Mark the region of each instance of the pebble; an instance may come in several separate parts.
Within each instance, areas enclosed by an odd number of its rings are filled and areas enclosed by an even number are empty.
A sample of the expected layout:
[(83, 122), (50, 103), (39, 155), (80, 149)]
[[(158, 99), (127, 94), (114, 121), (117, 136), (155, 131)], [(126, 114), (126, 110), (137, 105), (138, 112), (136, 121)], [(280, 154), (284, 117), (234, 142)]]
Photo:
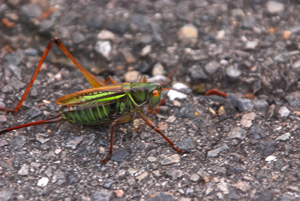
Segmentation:
[(34, 48), (28, 48), (24, 50), (24, 53), (28, 56), (38, 56), (38, 50)]
[(101, 14), (100, 12), (101, 12), (100, 10), (96, 9), (95, 9), (90, 12), (91, 14), (86, 17), (86, 24), (90, 27), (96, 29), (101, 29), (103, 26), (104, 22), (104, 18)]
[(55, 184), (60, 185), (66, 182), (66, 180), (65, 173), (61, 170), (59, 169), (55, 171), (53, 175), (52, 183), (57, 183)]
[(287, 118), (289, 116), (290, 112), (290, 110), (285, 106), (284, 106), (280, 107), (280, 109), (278, 111), (279, 116), (282, 118)]
[(266, 157), (274, 153), (276, 144), (278, 144), (275, 141), (271, 140), (266, 140), (261, 142), (257, 145), (257, 149), (261, 152), (264, 157)]
[(173, 169), (169, 169), (166, 171), (166, 175), (170, 176), (171, 178), (172, 176), (172, 180), (175, 180), (182, 177), (183, 175), (183, 174), (181, 170)]
[(205, 70), (209, 75), (213, 75), (217, 72), (220, 67), (220, 64), (219, 63), (215, 61), (212, 61), (208, 63), (205, 65)]
[(227, 197), (231, 200), (240, 200), (240, 196), (234, 191), (230, 191), (227, 195)]
[(116, 36), (115, 35), (113, 32), (106, 30), (102, 30), (97, 36), (98, 39), (101, 40), (109, 40), (114, 41)]
[(154, 162), (158, 159), (156, 157), (150, 156), (146, 159), (150, 162)]
[(97, 201), (106, 201), (111, 200), (112, 195), (112, 191), (111, 190), (107, 190), (102, 188), (101, 190), (101, 188), (95, 192), (92, 196), (92, 199), (90, 200)]
[(76, 148), (81, 141), (83, 140), (83, 136), (69, 136), (67, 140), (67, 142), (65, 146), (66, 147), (74, 149), (72, 150), (76, 149)]
[(144, 57), (150, 54), (152, 50), (152, 46), (150, 45), (146, 45), (142, 50), (140, 54), (143, 58)]
[(244, 192), (245, 192), (249, 191), (251, 187), (249, 183), (245, 181), (237, 181), (239, 182), (235, 183), (235, 187)]
[(130, 24), (126, 21), (122, 21), (124, 22), (117, 22), (112, 24), (108, 26), (108, 30), (109, 30), (117, 34), (123, 35), (127, 32), (129, 25)]
[(286, 141), (290, 138), (291, 134), (292, 133), (287, 132), (289, 133), (286, 133), (277, 137), (276, 140), (277, 141)]
[(294, 69), (299, 69), (300, 67), (300, 60), (298, 60), (294, 62), (292, 66)]
[(191, 198), (182, 197), (177, 200), (179, 201), (192, 201), (192, 198)]
[(156, 63), (153, 68), (152, 73), (153, 76), (162, 75), (164, 75), (166, 72), (162, 64), (160, 63)]
[(140, 182), (146, 178), (148, 177), (149, 173), (146, 171), (144, 172), (135, 178), (139, 181)]
[(254, 112), (249, 112), (251, 113), (244, 114), (242, 117), (241, 122), (241, 126), (247, 128), (251, 127), (252, 125), (252, 121), (255, 119), (256, 115)]
[(229, 79), (229, 81), (233, 81), (232, 82), (236, 80), (237, 80), (237, 78), (241, 75), (241, 71), (238, 69), (234, 67), (230, 66), (226, 68), (226, 74)]
[(280, 63), (285, 63), (289, 61), (289, 54), (287, 53), (281, 53), (277, 55), (276, 55), (274, 59), (275, 62)]
[(25, 176), (29, 174), (29, 168), (27, 164), (23, 164), (19, 171), (18, 172), (19, 175)]
[(265, 100), (259, 99), (261, 100), (257, 100), (253, 101), (254, 108), (260, 111), (265, 112), (268, 110), (269, 104), (266, 100)]
[(26, 142), (26, 138), (23, 136), (15, 136), (11, 142), (10, 143), (9, 148), (11, 151), (15, 151), (22, 148), (25, 144)]
[(229, 149), (229, 147), (225, 144), (220, 147), (216, 149), (208, 151), (207, 155), (208, 159), (210, 157), (215, 157), (219, 156), (220, 153), (225, 150)]
[(2, 93), (5, 94), (12, 94), (13, 92), (13, 87), (10, 85), (5, 85), (1, 90)]
[[(169, 99), (170, 100), (172, 101), (176, 99), (183, 99), (187, 98), (187, 95), (183, 93), (173, 90), (169, 90), (168, 94), (167, 95)], [(190, 91), (191, 91), (190, 88), (182, 83), (177, 83), (172, 86), (173, 89), (177, 89), (183, 91), (183, 92)]]
[(185, 139), (184, 140), (179, 142), (176, 144), (178, 148), (182, 149), (183, 150), (187, 150), (194, 149), (196, 146), (196, 142), (190, 137), (189, 137)]
[(192, 24), (187, 24), (185, 25), (179, 29), (178, 34), (178, 36), (179, 40), (183, 41), (188, 40), (196, 40), (198, 37), (198, 32), (197, 27)]
[(242, 128), (236, 127), (234, 128), (229, 132), (228, 137), (230, 139), (235, 139), (244, 140), (246, 135), (246, 130)]
[(229, 192), (229, 190), (227, 184), (224, 180), (225, 179), (221, 179), (219, 183), (217, 184), (217, 188), (225, 194), (228, 194)]
[(130, 153), (126, 150), (128, 149), (121, 148), (123, 149), (119, 149), (115, 151), (111, 157), (112, 160), (119, 162), (123, 161), (126, 157), (130, 155)]
[(140, 14), (135, 13), (130, 16), (130, 21), (136, 25), (141, 28), (149, 24), (150, 23), (150, 19), (148, 17), (141, 14)]
[(208, 80), (208, 77), (201, 66), (199, 65), (193, 65), (189, 70), (189, 76), (191, 77), (192, 81), (196, 82), (199, 81), (197, 82), (201, 81), (205, 81)]
[(111, 43), (108, 41), (97, 41), (96, 46), (95, 44), (94, 49), (108, 60), (110, 60), (110, 53), (112, 49)]
[(256, 201), (272, 201), (273, 199), (273, 192), (270, 190), (266, 190), (260, 193), (257, 193), (257, 195), (255, 199), (253, 200)]
[(6, 140), (2, 139), (0, 139), (0, 148), (5, 146), (9, 144), (8, 143)]
[(121, 189), (116, 190), (114, 191), (116, 196), (120, 198), (124, 196), (123, 195), (126, 193)]
[(253, 50), (257, 47), (258, 43), (257, 41), (247, 41), (245, 49), (246, 48), (248, 50)]
[(0, 115), (0, 123), (2, 123), (7, 122), (7, 118), (6, 115)]
[(183, 104), (180, 109), (179, 113), (181, 117), (192, 119), (196, 118), (195, 113), (194, 105), (192, 104)]
[(49, 181), (50, 180), (46, 177), (42, 177), (42, 178), (38, 180), (37, 186), (42, 187), (48, 186), (47, 185)]
[(268, 156), (265, 158), (265, 160), (266, 162), (270, 162), (278, 160), (277, 159), (277, 157), (272, 155)]
[(78, 32), (74, 32), (73, 34), (72, 32), (72, 40), (75, 45), (80, 43), (84, 41), (85, 41), (85, 37), (82, 33)]
[(159, 23), (151, 22), (151, 28), (153, 37), (156, 42), (163, 45), (163, 39), (161, 34), (164, 33)]
[(22, 73), (20, 68), (12, 64), (9, 64), (8, 67), (19, 80), (22, 80), (22, 76), (21, 75)]
[(179, 2), (176, 7), (175, 9), (176, 13), (176, 16), (181, 19), (186, 20), (188, 19), (188, 15), (190, 14), (190, 10), (189, 5), (187, 2), (183, 1), (184, 2)]
[(36, 4), (26, 4), (20, 7), (20, 9), (19, 14), (24, 18), (33, 18), (38, 17), (42, 15), (42, 11), (40, 7)]
[(129, 71), (124, 74), (124, 78), (126, 82), (134, 82), (138, 81), (138, 80), (140, 73), (137, 71)]
[(151, 195), (151, 198), (146, 201), (175, 201), (175, 200), (174, 196), (170, 193), (166, 192), (161, 192), (157, 193), (153, 194), (155, 195)]
[(49, 138), (47, 138), (48, 136), (44, 134), (40, 133), (37, 133), (36, 136), (36, 140), (40, 142), (42, 144), (47, 143), (45, 142), (49, 141)]
[(284, 9), (284, 4), (280, 2), (274, 1), (268, 1), (266, 5), (267, 9), (268, 12), (272, 14), (274, 14), (282, 12)]
[(0, 200), (4, 201), (8, 201), (11, 200), (12, 196), (14, 192), (14, 190), (7, 189), (3, 188), (1, 188), (0, 193)]
[(53, 20), (43, 20), (40, 25), (39, 31), (41, 32), (45, 32), (44, 33), (52, 31), (53, 27), (54, 29), (55, 21)]
[(257, 140), (265, 137), (265, 136), (262, 130), (259, 125), (255, 123), (255, 124), (252, 125), (249, 130), (249, 134), (251, 138), (252, 139)]
[(193, 174), (190, 176), (190, 180), (195, 182), (199, 181), (200, 177), (198, 174)]
[[(166, 119), (167, 124), (168, 123), (174, 123), (176, 120), (176, 116), (172, 115), (170, 116)], [(0, 120), (1, 120), (1, 114), (0, 116)], [(4, 115), (3, 114), (3, 116), (4, 116)], [(0, 122), (1, 122), (2, 121), (0, 121)]]
[(67, 176), (67, 180), (68, 184), (74, 184), (78, 183), (79, 179), (75, 176), (77, 175), (72, 174), (68, 174)]
[(4, 57), (4, 61), (9, 65), (19, 66), (21, 62), (22, 58), (20, 52), (13, 52), (9, 54)]
[(121, 51), (127, 63), (130, 64), (135, 63), (136, 61), (135, 57), (133, 56), (130, 49), (127, 48), (122, 50)]
[(140, 43), (146, 44), (150, 44), (151, 43), (153, 39), (151, 34), (144, 34), (146, 35), (142, 35), (142, 36), (139, 41), (140, 41)]
[(31, 107), (29, 111), (27, 113), (28, 118), (30, 119), (34, 119), (42, 114), (42, 112), (39, 108), (35, 107)]
[(148, 82), (163, 83), (166, 79), (166, 77), (162, 75), (158, 75), (153, 77), (148, 78)]
[(162, 166), (163, 165), (167, 165), (175, 163), (179, 163), (180, 161), (180, 155), (178, 154), (173, 154), (175, 155), (167, 156), (160, 162)]
[(299, 105), (300, 101), (300, 92), (298, 91), (294, 91), (296, 92), (293, 92), (289, 94), (285, 97), (285, 99), (289, 104), (291, 107), (295, 107)]
[(112, 179), (108, 179), (108, 181), (107, 179), (103, 185), (104, 188), (109, 189), (110, 189), (112, 185), (114, 182), (114, 180)]

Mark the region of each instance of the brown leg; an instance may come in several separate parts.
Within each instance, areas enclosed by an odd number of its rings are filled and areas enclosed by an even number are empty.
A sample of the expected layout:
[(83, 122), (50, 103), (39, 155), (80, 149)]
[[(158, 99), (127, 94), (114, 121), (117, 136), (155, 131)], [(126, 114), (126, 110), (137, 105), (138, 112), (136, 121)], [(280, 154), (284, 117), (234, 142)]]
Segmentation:
[(100, 162), (105, 164), (109, 160), (112, 155), (113, 151), (113, 140), (114, 128), (116, 125), (130, 121), (132, 118), (132, 114), (126, 114), (126, 115), (119, 118), (113, 121), (110, 127), (110, 144), (109, 151), (106, 157)]
[(93, 88), (97, 87), (106, 86), (103, 82), (83, 68), (81, 64), (71, 55), (67, 49), (62, 43), (59, 38), (56, 37), (51, 40), (48, 44), (39, 63), (33, 76), (23, 95), (21, 99), (17, 105), (14, 109), (5, 108), (0, 106), (0, 110), (4, 111), (9, 112), (17, 113), (22, 105), (33, 84), (40, 69), (50, 49), (53, 43), (57, 45), (65, 54), (74, 64), (77, 68), (85, 77), (89, 82)]
[(150, 113), (155, 114), (157, 114), (160, 110), (161, 105), (166, 103), (166, 99), (162, 99), (159, 103), (157, 107), (158, 108), (150, 109), (152, 108), (148, 108), (148, 112), (147, 110), (148, 114)]
[(139, 82), (148, 82), (146, 76), (144, 74), (139, 80)]
[(113, 84), (117, 84), (117, 82), (110, 76), (108, 76), (105, 80), (105, 85), (107, 85), (109, 81)]
[(154, 125), (154, 124), (142, 111), (138, 111), (139, 116), (146, 122), (148, 126), (149, 126), (161, 135), (172, 147), (172, 148), (178, 152), (183, 152), (183, 150), (182, 150), (175, 146), (175, 145), (168, 137), (164, 135), (162, 131)]

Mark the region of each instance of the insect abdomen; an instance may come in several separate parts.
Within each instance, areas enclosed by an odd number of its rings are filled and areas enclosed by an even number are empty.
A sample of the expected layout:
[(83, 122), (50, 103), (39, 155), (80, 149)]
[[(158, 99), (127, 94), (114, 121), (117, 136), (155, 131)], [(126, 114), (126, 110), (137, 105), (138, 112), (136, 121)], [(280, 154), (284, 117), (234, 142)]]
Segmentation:
[(111, 111), (111, 107), (109, 106), (100, 105), (98, 106), (88, 106), (84, 107), (80, 106), (72, 106), (67, 108), (62, 112), (64, 120), (65, 119), (73, 123), (88, 125), (97, 124), (102, 124), (111, 120), (113, 115)]

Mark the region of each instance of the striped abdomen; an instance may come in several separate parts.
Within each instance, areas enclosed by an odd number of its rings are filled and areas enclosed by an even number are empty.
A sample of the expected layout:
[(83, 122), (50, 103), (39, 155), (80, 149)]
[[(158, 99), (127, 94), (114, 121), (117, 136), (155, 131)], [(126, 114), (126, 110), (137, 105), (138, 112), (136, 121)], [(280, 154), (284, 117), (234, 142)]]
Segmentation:
[(88, 125), (99, 124), (103, 124), (108, 123), (120, 116), (125, 114), (129, 112), (131, 112), (132, 106), (130, 100), (126, 98), (127, 99), (117, 101), (117, 102), (106, 105), (99, 103), (101, 104), (94, 104), (88, 105), (90, 104), (79, 105), (67, 107), (62, 111), (62, 115), (64, 119), (70, 122), (79, 124)]

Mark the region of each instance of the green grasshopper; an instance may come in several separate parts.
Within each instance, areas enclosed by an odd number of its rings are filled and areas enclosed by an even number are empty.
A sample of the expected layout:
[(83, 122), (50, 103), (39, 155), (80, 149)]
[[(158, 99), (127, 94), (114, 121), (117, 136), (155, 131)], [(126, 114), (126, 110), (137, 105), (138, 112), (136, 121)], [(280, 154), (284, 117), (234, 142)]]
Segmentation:
[[(16, 114), (19, 110), (27, 95), (53, 43), (57, 45), (74, 64), (89, 82), (92, 88), (80, 91), (63, 96), (57, 99), (56, 103), (62, 106), (61, 112), (49, 119), (37, 121), (9, 128), (0, 131), (1, 134), (21, 128), (36, 125), (54, 123), (64, 121), (84, 125), (110, 124), (110, 145), (108, 155), (100, 162), (105, 163), (110, 159), (113, 152), (113, 143), (114, 129), (116, 125), (131, 121), (135, 112), (149, 126), (161, 135), (171, 146), (175, 150), (180, 153), (184, 150), (179, 149), (168, 137), (164, 135), (162, 131), (146, 116), (142, 110), (144, 106), (148, 106), (148, 113), (157, 113), (162, 102), (161, 97), (162, 91), (171, 88), (163, 88), (163, 86), (181, 64), (188, 54), (181, 60), (162, 84), (148, 82), (145, 76), (142, 76), (138, 82), (130, 83), (118, 83), (111, 77), (106, 78), (104, 82), (83, 68), (81, 64), (72, 56), (60, 40), (59, 38), (53, 38), (48, 44), (33, 76), (27, 88), (17, 106), (13, 109), (0, 107), (0, 110)], [(108, 82), (113, 83), (108, 86)]]

